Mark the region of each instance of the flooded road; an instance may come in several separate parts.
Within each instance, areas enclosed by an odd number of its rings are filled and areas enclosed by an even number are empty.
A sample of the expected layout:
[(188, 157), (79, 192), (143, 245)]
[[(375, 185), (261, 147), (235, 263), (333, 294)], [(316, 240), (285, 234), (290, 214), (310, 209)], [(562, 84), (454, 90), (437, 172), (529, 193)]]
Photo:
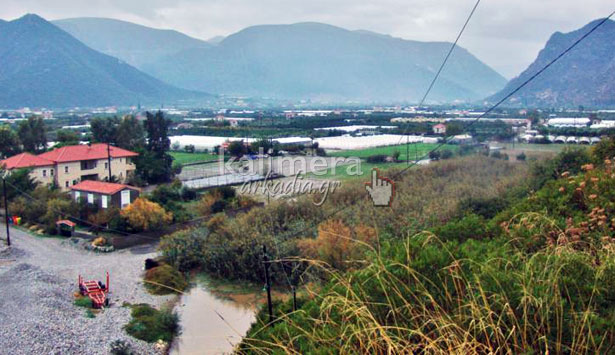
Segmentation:
[(232, 352), (234, 345), (238, 344), (246, 333), (255, 319), (257, 295), (244, 294), (227, 297), (221, 297), (213, 293), (204, 282), (199, 282), (189, 292), (183, 295), (179, 303), (175, 308), (179, 315), (182, 332), (174, 341), (170, 353), (174, 355), (228, 354)]

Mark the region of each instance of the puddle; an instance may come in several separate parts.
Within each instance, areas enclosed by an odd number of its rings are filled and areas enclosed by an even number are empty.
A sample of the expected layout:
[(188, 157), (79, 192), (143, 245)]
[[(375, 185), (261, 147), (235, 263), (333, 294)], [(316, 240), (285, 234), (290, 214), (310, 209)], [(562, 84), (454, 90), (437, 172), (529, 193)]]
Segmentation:
[(230, 294), (223, 297), (217, 296), (202, 283), (200, 282), (183, 296), (175, 308), (179, 315), (182, 332), (175, 340), (169, 354), (175, 355), (212, 354), (225, 354), (232, 353), (234, 345), (238, 344), (249, 329), (255, 319), (257, 302), (254, 301), (259, 297), (255, 294)]

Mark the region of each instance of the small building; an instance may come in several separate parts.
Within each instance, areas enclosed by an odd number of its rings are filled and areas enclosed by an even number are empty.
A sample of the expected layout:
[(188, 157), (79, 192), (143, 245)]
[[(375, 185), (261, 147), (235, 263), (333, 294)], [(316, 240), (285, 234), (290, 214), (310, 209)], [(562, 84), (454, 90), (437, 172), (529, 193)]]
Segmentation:
[(83, 199), (88, 203), (103, 209), (114, 207), (122, 209), (131, 204), (140, 194), (140, 189), (129, 185), (90, 180), (86, 180), (70, 187), (72, 197), (77, 201)]
[(434, 134), (446, 134), (446, 125), (441, 123), (433, 126), (433, 130)]

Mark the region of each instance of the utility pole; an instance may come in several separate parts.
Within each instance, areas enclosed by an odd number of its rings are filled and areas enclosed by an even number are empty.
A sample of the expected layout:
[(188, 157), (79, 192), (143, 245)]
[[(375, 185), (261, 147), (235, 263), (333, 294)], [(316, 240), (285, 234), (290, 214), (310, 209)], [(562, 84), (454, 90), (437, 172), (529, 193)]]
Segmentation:
[(112, 178), (111, 161), (111, 156), (110, 143), (107, 144), (108, 162), (108, 169), (109, 173), (108, 174), (108, 178), (109, 182), (112, 182)]
[(5, 214), (6, 231), (7, 237), (7, 245), (9, 246), (11, 245), (10, 238), (9, 216), (8, 211), (8, 201), (6, 187), (6, 182), (5, 177), (2, 178), (3, 182), (3, 194), (4, 198)]
[(297, 311), (297, 306), (296, 293), (296, 289), (294, 285), (290, 287), (291, 288), (293, 296), (293, 311)]
[(269, 323), (273, 323), (273, 311), (272, 306), (271, 291), (271, 287), (269, 275), (269, 269), (270, 263), (267, 254), (266, 246), (264, 245), (263, 244), (264, 262), (266, 285), (267, 299), (268, 305), (269, 319)]

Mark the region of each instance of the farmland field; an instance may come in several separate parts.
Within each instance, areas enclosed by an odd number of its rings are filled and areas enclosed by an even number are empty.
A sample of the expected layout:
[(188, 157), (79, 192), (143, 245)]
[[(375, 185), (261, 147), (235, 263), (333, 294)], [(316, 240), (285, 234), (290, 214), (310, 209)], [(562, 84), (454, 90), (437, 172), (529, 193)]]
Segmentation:
[[(410, 160), (426, 158), (429, 152), (433, 149), (438, 146), (438, 144), (432, 143), (415, 143), (409, 145), (407, 150), (406, 145), (396, 145), (392, 146), (378, 147), (356, 150), (328, 151), (328, 156), (343, 157), (357, 157), (363, 159), (375, 155), (384, 155), (391, 156), (395, 151), (399, 151), (400, 155), (399, 160), (408, 160), (406, 155), (408, 149), (409, 152)], [(438, 149), (439, 151), (448, 150), (456, 151), (459, 147), (455, 145), (444, 145)]]
[(198, 162), (211, 161), (217, 159), (217, 155), (208, 153), (198, 153), (176, 152), (170, 152), (170, 154), (174, 159), (174, 161), (179, 163), (183, 165)]

